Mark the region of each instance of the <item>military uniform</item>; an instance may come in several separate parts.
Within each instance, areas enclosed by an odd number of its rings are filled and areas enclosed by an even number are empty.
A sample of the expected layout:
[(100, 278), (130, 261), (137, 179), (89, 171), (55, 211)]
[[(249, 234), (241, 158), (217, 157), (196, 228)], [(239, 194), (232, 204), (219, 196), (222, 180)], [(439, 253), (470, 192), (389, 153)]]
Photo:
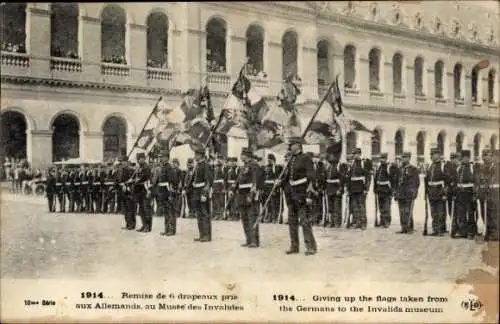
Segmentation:
[(56, 188), (57, 196), (59, 204), (59, 212), (65, 212), (65, 192), (64, 185), (65, 177), (63, 177), (65, 171), (63, 170), (58, 170), (56, 173)]
[(176, 218), (170, 210), (171, 207), (170, 202), (173, 198), (171, 194), (172, 189), (171, 178), (171, 167), (168, 161), (168, 153), (164, 152), (161, 156), (163, 160), (161, 166), (157, 167), (151, 180), (152, 187), (158, 203), (157, 215), (164, 217), (164, 221), (165, 231), (160, 234), (170, 236), (175, 235), (176, 231)]
[(118, 202), (121, 203), (120, 210), (124, 213), (125, 223), (125, 227), (122, 229), (129, 230), (134, 230), (136, 227), (136, 214), (137, 206), (133, 196), (133, 193), (129, 182), (134, 175), (135, 177), (135, 171), (128, 163), (128, 157), (121, 157), (121, 164), (117, 172), (116, 180), (116, 184), (118, 189), (117, 196), (118, 194)]
[(485, 212), (486, 226), (484, 239), (487, 241), (498, 241), (499, 237), (500, 208), (499, 207), (500, 203), (499, 199), (500, 195), (500, 151), (496, 149), (493, 159), (485, 166), (485, 173), (490, 176), (487, 177), (488, 180), (487, 186), (485, 204)]
[(137, 232), (150, 232), (152, 228), (152, 217), (151, 194), (147, 188), (148, 183), (151, 179), (151, 170), (145, 161), (143, 162), (139, 161), (146, 158), (144, 153), (137, 153), (136, 158), (138, 162), (138, 165), (135, 171), (135, 176), (132, 180), (133, 196), (138, 205), (138, 211), (141, 218), (142, 226)]
[[(267, 166), (263, 167), (263, 173), (264, 179), (263, 190), (261, 196), (261, 202), (263, 205), (270, 195), (275, 182), (281, 174), (283, 167), (275, 164), (276, 160), (274, 154), (268, 154), (268, 162)], [(271, 196), (265, 211), (265, 221), (270, 222), (277, 223), (279, 215), (280, 210), (280, 206), (281, 192), (279, 188), (275, 188), (275, 189)]]
[[(395, 197), (398, 203), (400, 218), (401, 229), (400, 233), (408, 234), (413, 232), (413, 210), (414, 202), (417, 196), (420, 183), (419, 173), (417, 168), (408, 162), (403, 161), (403, 165), (399, 169), (396, 189), (395, 192)], [(403, 153), (403, 157), (408, 159), (412, 156), (410, 152)]]
[(197, 166), (193, 176), (192, 187), (192, 192), (191, 199), (193, 208), (196, 214), (199, 232), (199, 238), (196, 238), (195, 241), (208, 242), (212, 240), (212, 236), (210, 212), (209, 208), (210, 204), (209, 198), (209, 194), (213, 179), (212, 173), (208, 164), (204, 159), (205, 150), (197, 148), (195, 152), (198, 157)]
[(54, 198), (56, 193), (56, 178), (55, 174), (52, 169), (50, 169), (47, 176), (46, 183), (46, 187), (45, 192), (46, 190), (46, 196), (48, 201), (49, 213), (51, 213), (55, 212), (55, 202)]
[(451, 236), (454, 237), (457, 233), (460, 238), (464, 238), (468, 237), (473, 239), (477, 233), (477, 226), (474, 213), (475, 201), (477, 193), (477, 180), (473, 164), (468, 161), (471, 152), (467, 150), (462, 150), (462, 163), (457, 170), (457, 178), (455, 204), (455, 213), (452, 225)]
[(103, 209), (103, 213), (115, 213), (115, 208), (117, 192), (116, 183), (116, 170), (112, 165), (108, 165), (108, 169), (105, 175), (105, 179), (103, 188), (104, 194)]
[(314, 224), (320, 224), (323, 217), (324, 208), (323, 204), (324, 192), (324, 182), (320, 179), (324, 179), (325, 173), (325, 167), (323, 163), (319, 161), (319, 157), (313, 154), (312, 160), (313, 158), (313, 163), (315, 175), (315, 181), (313, 185), (314, 192), (312, 194), (313, 203), (311, 207), (311, 211), (313, 215)]
[[(453, 202), (454, 200), (456, 187), (457, 177), (457, 171), (459, 164), (460, 153), (450, 153), (450, 161), (446, 162), (444, 167), (446, 176), (447, 198), (447, 202), (448, 216), (453, 219), (452, 211), (455, 207)], [(446, 232), (446, 223), (445, 221), (443, 230)]]
[(193, 160), (191, 157), (187, 162), (187, 169), (184, 173), (184, 182), (183, 180), (184, 186), (184, 190), (186, 201), (187, 206), (189, 211), (188, 216), (190, 218), (194, 218), (196, 213), (193, 205), (192, 192), (193, 170), (194, 172)]
[(336, 159), (331, 156), (330, 164), (327, 169), (324, 179), (324, 183), (327, 199), (327, 211), (326, 220), (324, 226), (340, 228), (342, 224), (342, 202), (346, 180), (347, 170), (347, 166), (345, 163), (341, 163)]
[(94, 212), (99, 213), (101, 213), (103, 208), (102, 209), (103, 200), (104, 202), (103, 196), (105, 192), (104, 189), (104, 184), (106, 175), (104, 171), (104, 169), (103, 171), (100, 165), (98, 168), (94, 170), (93, 177), (92, 198), (93, 204), (91, 205), (95, 206), (95, 208)]
[[(445, 206), (447, 197), (446, 196), (447, 191), (446, 182), (445, 164), (439, 159), (435, 159), (426, 171), (425, 182), (425, 194), (430, 207), (430, 212), (432, 219), (432, 227), (433, 229), (432, 236), (443, 235), (445, 234), (446, 222), (446, 208)], [(438, 149), (431, 149), (431, 155), (434, 157), (441, 153)]]
[[(232, 157), (227, 160), (232, 164), (226, 168), (225, 173), (225, 182), (227, 190), (229, 194), (237, 195), (235, 185), (238, 178), (239, 172), (239, 168), (237, 165), (237, 159)], [(228, 199), (231, 203), (228, 206), (228, 210), (226, 210), (227, 215), (226, 218), (233, 220), (238, 220), (239, 218), (238, 207), (236, 203), (237, 197), (230, 198), (228, 193)]]
[(225, 203), (225, 183), (224, 172), (221, 161), (218, 161), (215, 166), (213, 171), (214, 177), (212, 191), (212, 211), (214, 219), (218, 220), (223, 218)]
[[(366, 229), (367, 224), (366, 207), (366, 196), (370, 186), (370, 180), (371, 176), (370, 172), (371, 166), (363, 160), (359, 158), (355, 158), (350, 166), (349, 175), (347, 180), (349, 193), (349, 199), (352, 210), (353, 218), (353, 224), (355, 228)], [(360, 156), (361, 152), (361, 149), (357, 148), (354, 153)]]
[[(168, 211), (173, 216), (168, 216), (177, 218), (181, 216), (182, 200), (181, 202), (182, 197), (181, 193), (183, 184), (183, 176), (182, 172), (179, 167), (179, 161), (176, 159), (173, 160), (173, 165), (170, 171), (170, 177), (169, 181), (171, 186), (171, 190), (170, 194), (172, 198), (169, 202), (170, 207), (169, 207)], [(175, 234), (175, 228), (174, 231)]]
[(76, 173), (75, 169), (71, 169), (68, 174), (68, 176), (66, 180), (65, 181), (65, 186), (64, 188), (69, 205), (68, 206), (68, 211), (71, 213), (75, 212), (75, 179)]
[(259, 166), (255, 164), (252, 160), (254, 157), (252, 151), (245, 147), (242, 151), (242, 157), (244, 159), (244, 165), (240, 170), (239, 180), (237, 184), (237, 202), (244, 231), (246, 243), (241, 246), (253, 248), (260, 246), (259, 224), (256, 224), (259, 211), (258, 206), (258, 196)]
[(380, 155), (381, 160), (374, 173), (374, 192), (376, 195), (377, 202), (380, 215), (380, 221), (379, 226), (386, 228), (390, 226), (392, 220), (391, 211), (391, 203), (393, 194), (393, 190), (396, 186), (397, 168), (392, 164), (387, 163), (388, 153), (384, 153)]
[[(299, 150), (291, 155), (288, 169), (284, 177), (283, 181), (289, 184), (289, 199), (287, 199), (288, 207), (288, 220), (290, 239), (291, 242), (290, 249), (285, 253), (290, 254), (299, 252), (299, 222), (302, 226), (304, 240), (306, 247), (306, 255), (311, 255), (316, 253), (317, 247), (312, 228), (312, 219), (309, 208), (312, 204), (312, 200), (307, 196), (315, 180), (314, 175), (313, 163), (312, 159)], [(291, 146), (303, 144), (303, 138), (291, 138), (290, 141)]]
[[(487, 195), (489, 179), (491, 176), (487, 170), (490, 163), (491, 165), (491, 151), (487, 149), (482, 151), (482, 155), (484, 163), (479, 163), (475, 165), (475, 168), (478, 179), (477, 195), (481, 217), (483, 222), (485, 221), (484, 217), (486, 210), (487, 202), (486, 204), (487, 199)], [(476, 221), (479, 217), (476, 214)]]

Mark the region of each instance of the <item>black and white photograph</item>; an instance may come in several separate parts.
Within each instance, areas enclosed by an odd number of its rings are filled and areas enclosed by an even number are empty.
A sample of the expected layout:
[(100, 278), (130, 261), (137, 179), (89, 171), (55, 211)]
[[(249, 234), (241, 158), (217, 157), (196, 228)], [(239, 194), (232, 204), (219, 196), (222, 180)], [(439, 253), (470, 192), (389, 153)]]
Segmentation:
[(123, 322), (250, 323), (499, 323), (500, 121), (500, 5), (496, 0), (449, 1), (312, 1), (1, 3), (0, 210), (0, 322), (81, 323)]

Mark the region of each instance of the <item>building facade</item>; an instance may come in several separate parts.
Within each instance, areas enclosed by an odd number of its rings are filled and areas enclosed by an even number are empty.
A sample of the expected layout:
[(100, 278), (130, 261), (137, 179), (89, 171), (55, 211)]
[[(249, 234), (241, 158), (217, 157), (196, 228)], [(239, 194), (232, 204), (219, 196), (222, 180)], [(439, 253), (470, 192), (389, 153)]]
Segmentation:
[[(342, 2), (128, 3), (87, 3), (77, 4), (21, 3), (1, 5), (1, 81), (2, 157), (26, 157), (34, 166), (43, 167), (57, 160), (76, 157), (97, 160), (108, 159), (129, 152), (159, 96), (164, 95), (172, 106), (180, 104), (183, 91), (198, 87), (203, 79), (207, 80), (216, 112), (221, 109), (245, 59), (249, 59), (247, 73), (266, 100), (274, 100), (286, 75), (294, 74), (307, 99), (318, 102), (330, 81), (338, 75), (341, 81), (345, 108), (368, 127), (376, 130), (376, 135), (349, 133), (347, 147), (360, 146), (365, 156), (385, 151), (392, 157), (404, 151), (413, 151), (413, 159), (428, 159), (430, 147), (437, 145), (447, 156), (458, 149), (471, 149), (475, 158), (485, 146), (498, 148), (499, 104), (499, 9), (495, 2), (478, 1), (442, 2), (374, 2), (346, 1)], [(244, 141), (228, 137), (227, 155), (236, 155)], [(304, 111), (302, 123), (306, 124), (313, 111)], [(489, 59), (488, 68), (478, 63)]]

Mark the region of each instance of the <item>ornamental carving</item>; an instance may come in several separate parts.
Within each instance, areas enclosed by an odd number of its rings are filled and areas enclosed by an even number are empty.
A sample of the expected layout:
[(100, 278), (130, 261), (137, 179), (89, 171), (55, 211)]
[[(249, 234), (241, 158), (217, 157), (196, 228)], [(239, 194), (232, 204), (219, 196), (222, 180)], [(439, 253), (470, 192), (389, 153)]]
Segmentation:
[(422, 29), (423, 27), (423, 20), (422, 15), (420, 12), (416, 14), (414, 18), (414, 25), (415, 29)]
[(434, 17), (433, 19), (433, 23), (432, 30), (434, 33), (439, 34), (443, 32), (443, 26), (440, 18), (438, 17)]
[(373, 2), (375, 3), (371, 3), (370, 7), (369, 14), (370, 19), (375, 20), (377, 20), (379, 16), (379, 9), (377, 3)]
[(469, 28), (470, 37), (470, 41), (475, 42), (480, 42), (479, 32), (479, 28), (477, 24), (476, 23), (472, 23)]
[(451, 28), (450, 33), (451, 31), (451, 36), (455, 37), (459, 37), (461, 33), (461, 26), (458, 20), (454, 19), (451, 24)]

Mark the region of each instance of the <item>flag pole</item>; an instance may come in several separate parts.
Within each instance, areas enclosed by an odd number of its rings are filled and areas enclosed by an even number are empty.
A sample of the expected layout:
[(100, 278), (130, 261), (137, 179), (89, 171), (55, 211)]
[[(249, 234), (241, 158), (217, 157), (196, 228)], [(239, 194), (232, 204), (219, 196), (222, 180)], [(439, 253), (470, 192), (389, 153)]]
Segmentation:
[(160, 103), (163, 98), (163, 96), (160, 96), (160, 97), (157, 101), (153, 109), (149, 115), (146, 121), (143, 126), (141, 131), (135, 141), (135, 142), (127, 156), (127, 158), (130, 158), (130, 156), (135, 148), (141, 136), (150, 120), (153, 115), (157, 109), (158, 104)]
[[(305, 129), (301, 136), (302, 140), (306, 135), (313, 122), (322, 106), (326, 100), (336, 81), (331, 83), (322, 99), (319, 104), (316, 110)], [(273, 194), (277, 187), (277, 183), (275, 182), (265, 202), (262, 207), (258, 217), (253, 225), (254, 229), (260, 222), (263, 216), (263, 211), (265, 211), (270, 201)], [(282, 171), (279, 176), (277, 180), (281, 180), (285, 174), (288, 168), (291, 158), (289, 158), (284, 166)]]

